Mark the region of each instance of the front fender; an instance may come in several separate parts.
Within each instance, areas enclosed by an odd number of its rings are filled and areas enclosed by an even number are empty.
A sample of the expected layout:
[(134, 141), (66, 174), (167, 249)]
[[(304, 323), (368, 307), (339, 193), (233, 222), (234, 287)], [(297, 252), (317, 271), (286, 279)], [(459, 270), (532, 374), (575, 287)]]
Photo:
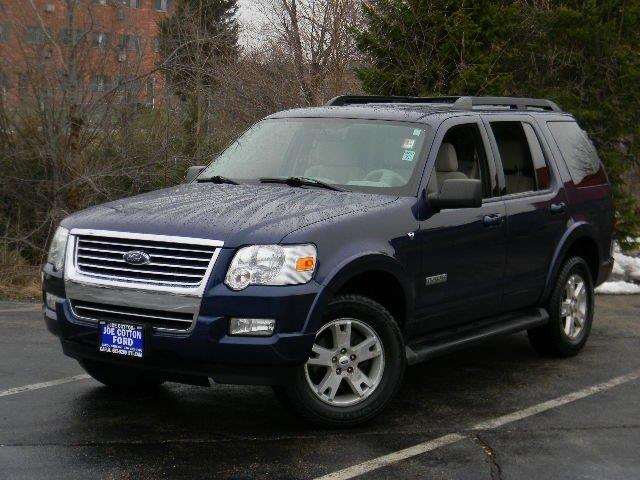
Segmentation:
[(360, 255), (349, 258), (340, 263), (323, 278), (321, 291), (311, 308), (304, 329), (306, 333), (315, 332), (319, 329), (323, 313), (327, 305), (341, 288), (351, 279), (360, 274), (373, 271), (386, 273), (394, 277), (402, 287), (407, 313), (407, 318), (412, 318), (415, 293), (410, 284), (406, 271), (400, 262), (391, 256), (380, 252), (365, 252)]

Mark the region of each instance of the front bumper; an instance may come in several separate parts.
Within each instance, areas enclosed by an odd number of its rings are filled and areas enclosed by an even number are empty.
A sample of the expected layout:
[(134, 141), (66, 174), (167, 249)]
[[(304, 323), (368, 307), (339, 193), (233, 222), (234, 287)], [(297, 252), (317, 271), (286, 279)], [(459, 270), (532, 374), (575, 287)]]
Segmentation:
[[(43, 271), (43, 291), (61, 297), (53, 311), (45, 306), (45, 321), (49, 330), (60, 338), (65, 354), (76, 359), (101, 361), (128, 368), (138, 368), (160, 373), (169, 380), (201, 384), (209, 378), (218, 383), (272, 385), (287, 384), (300, 366), (308, 359), (315, 336), (311, 312), (321, 295), (321, 287), (314, 282), (294, 287), (251, 287), (242, 292), (232, 292), (222, 284), (210, 287), (202, 300), (194, 326), (190, 331), (181, 333), (164, 332), (146, 327), (145, 359), (120, 358), (98, 351), (99, 325), (75, 316), (68, 301), (62, 276), (46, 265)], [(271, 337), (234, 337), (227, 335), (230, 316), (273, 318), (277, 320), (276, 333)]]

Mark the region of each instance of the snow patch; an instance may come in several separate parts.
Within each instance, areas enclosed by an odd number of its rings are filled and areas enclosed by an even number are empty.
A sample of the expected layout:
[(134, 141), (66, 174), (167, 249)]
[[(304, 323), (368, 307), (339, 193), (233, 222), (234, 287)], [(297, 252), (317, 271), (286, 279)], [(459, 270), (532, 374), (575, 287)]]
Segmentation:
[(607, 282), (601, 285), (595, 290), (597, 294), (610, 295), (623, 295), (640, 294), (640, 286), (633, 283), (622, 281), (613, 281), (611, 282)]
[(614, 264), (611, 276), (610, 281), (603, 284), (596, 289), (597, 294), (627, 295), (634, 294), (640, 294), (640, 285), (636, 284), (640, 282), (640, 258), (633, 257), (622, 253), (618, 245), (615, 245), (613, 254), (614, 260)]

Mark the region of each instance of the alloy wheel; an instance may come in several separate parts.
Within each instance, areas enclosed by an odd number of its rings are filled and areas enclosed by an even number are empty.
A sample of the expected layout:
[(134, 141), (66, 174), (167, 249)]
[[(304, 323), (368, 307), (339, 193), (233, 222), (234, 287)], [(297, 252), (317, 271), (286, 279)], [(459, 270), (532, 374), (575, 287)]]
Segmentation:
[(348, 318), (341, 318), (332, 321), (323, 326), (318, 333), (312, 349), (312, 355), (305, 365), (305, 374), (308, 385), (317, 398), (332, 406), (349, 406), (362, 402), (372, 394), (380, 384), (385, 366), (382, 342), (374, 330), (359, 320)]
[(586, 281), (578, 274), (573, 274), (568, 278), (565, 288), (565, 294), (560, 309), (561, 324), (564, 334), (572, 341), (577, 340), (580, 336), (584, 329), (587, 317), (588, 309), (588, 297)]

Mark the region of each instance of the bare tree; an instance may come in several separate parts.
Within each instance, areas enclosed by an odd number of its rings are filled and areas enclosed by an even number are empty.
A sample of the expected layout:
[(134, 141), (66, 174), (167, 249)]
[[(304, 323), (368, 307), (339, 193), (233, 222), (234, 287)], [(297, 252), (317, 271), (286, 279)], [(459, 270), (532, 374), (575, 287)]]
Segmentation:
[(101, 25), (96, 21), (91, 3), (65, 0), (65, 19), (60, 32), (53, 32), (33, 0), (29, 0), (31, 7), (23, 16), (13, 13), (11, 17), (13, 49), (18, 53), (13, 61), (0, 66), (1, 77), (10, 79), (15, 88), (7, 89), (0, 97), (0, 165), (3, 181), (0, 185), (0, 251), (3, 263), (16, 252), (34, 264), (43, 259), (47, 239), (60, 219), (71, 212), (125, 193), (143, 190), (156, 179), (152, 174), (174, 141), (165, 135), (173, 129), (159, 127), (159, 122), (173, 122), (173, 116), (147, 108), (153, 97), (148, 88), (155, 67), (145, 55), (153, 46), (143, 45), (136, 35), (122, 35), (119, 40), (103, 41)]
[(294, 67), (297, 81), (306, 105), (317, 105), (336, 93), (348, 89), (356, 89), (358, 84), (351, 70), (358, 58), (357, 50), (349, 29), (361, 21), (359, 0), (256, 0), (257, 8), (264, 15), (265, 21), (261, 33), (270, 45), (287, 54)]

